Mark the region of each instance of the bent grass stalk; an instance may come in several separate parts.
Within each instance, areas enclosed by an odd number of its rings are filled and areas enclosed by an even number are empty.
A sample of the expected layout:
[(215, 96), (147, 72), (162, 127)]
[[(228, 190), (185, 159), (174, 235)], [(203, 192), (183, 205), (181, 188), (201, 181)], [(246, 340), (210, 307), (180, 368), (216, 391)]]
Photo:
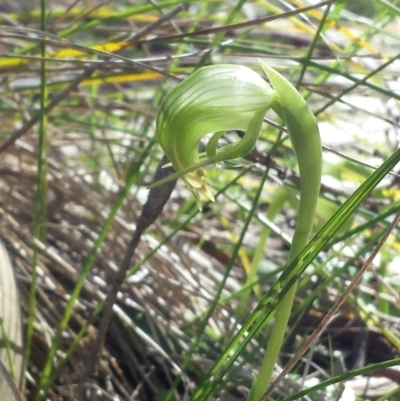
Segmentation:
[[(176, 173), (152, 185), (154, 187), (179, 177), (183, 179), (195, 198), (200, 211), (202, 207), (200, 195), (204, 196), (209, 200), (214, 201), (214, 197), (207, 186), (205, 174), (201, 167), (243, 157), (251, 151), (258, 138), (266, 111), (271, 107), (286, 125), (299, 166), (301, 183), (297, 223), (292, 242), (288, 263), (292, 262), (307, 244), (312, 226), (320, 188), (322, 161), (322, 148), (317, 124), (314, 116), (304, 99), (293, 86), (280, 74), (260, 61), (261, 67), (269, 79), (272, 89), (257, 73), (246, 67), (231, 65), (221, 65), (202, 67), (175, 87), (169, 94), (161, 105), (157, 118), (157, 136), (161, 146), (175, 168)], [(259, 374), (254, 381), (249, 396), (249, 401), (258, 401), (268, 387), (275, 363), (278, 358), (291, 310), (296, 289), (295, 283), (277, 306), (275, 321)], [(244, 131), (244, 136), (235, 143), (216, 148), (223, 131), (239, 129)], [(206, 154), (199, 154), (199, 141), (210, 132), (214, 132), (206, 147)]]

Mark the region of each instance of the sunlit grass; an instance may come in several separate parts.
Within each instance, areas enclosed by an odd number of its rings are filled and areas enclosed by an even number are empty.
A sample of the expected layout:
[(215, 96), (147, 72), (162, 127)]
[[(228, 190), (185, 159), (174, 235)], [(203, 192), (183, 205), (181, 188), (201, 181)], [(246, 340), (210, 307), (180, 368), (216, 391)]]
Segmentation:
[[(308, 247), (300, 264), (291, 266), (300, 275), (299, 290), (290, 325), (298, 335), (286, 352), (295, 353), (305, 333), (301, 319), (327, 312), (338, 295), (342, 293), (400, 209), (395, 175), (384, 175), (364, 190), (360, 198), (353, 195), (375, 170), (357, 162), (379, 167), (388, 159), (395, 174), (398, 160), (389, 158), (397, 149), (399, 127), (397, 110), (400, 97), (395, 85), (398, 73), (398, 1), (374, 0), (366, 7), (347, 2), (332, 2), (331, 6), (283, 17), (279, 15), (310, 5), (305, 1), (172, 1), (144, 2), (129, 7), (116, 1), (94, 8), (74, 4), (70, 9), (42, 2), (41, 9), (20, 10), (16, 6), (2, 16), (2, 49), (0, 63), (2, 128), (0, 145), (7, 171), (9, 160), (24, 172), (18, 189), (8, 173), (1, 180), (4, 199), (0, 205), (7, 227), (14, 227), (7, 247), (13, 250), (22, 286), (32, 292), (20, 294), (25, 304), (27, 376), (27, 399), (53, 399), (51, 394), (60, 394), (59, 380), (78, 380), (66, 373), (80, 362), (81, 345), (98, 323), (102, 298), (108, 291), (97, 282), (109, 279), (120, 263), (162, 153), (155, 140), (155, 117), (161, 101), (177, 81), (204, 64), (230, 63), (247, 65), (258, 71), (257, 56), (277, 69), (299, 88), (317, 116), (324, 144), (340, 155), (324, 152), (325, 164), (320, 213), (316, 228), (321, 229), (332, 214), (348, 201), (355, 210), (345, 230), (334, 233), (345, 216), (341, 213)], [(151, 227), (132, 261), (130, 277), (137, 282), (135, 292), (124, 287), (123, 294), (139, 306), (135, 307), (121, 299), (113, 327), (130, 346), (147, 336), (168, 355), (179, 354), (180, 375), (171, 373), (166, 388), (156, 380), (152, 395), (155, 400), (157, 391), (168, 399), (184, 399), (183, 387), (196, 401), (218, 396), (239, 380), (248, 389), (252, 379), (240, 377), (240, 365), (249, 372), (259, 367), (262, 352), (256, 350), (265, 346), (277, 301), (286, 290), (275, 283), (285, 261), (295, 218), (299, 184), (295, 159), (284, 132), (266, 122), (256, 149), (245, 164), (234, 170), (210, 169), (207, 174), (217, 201), (200, 214), (180, 181), (159, 222)], [(387, 323), (399, 318), (396, 294), (399, 284), (391, 277), (398, 252), (399, 232), (396, 227), (373, 266), (347, 304), (395, 350), (400, 342)], [(61, 260), (80, 274), (69, 283), (57, 282)], [(132, 388), (127, 384), (113, 387), (122, 399), (144, 381), (147, 367)], [(193, 361), (204, 358), (213, 362), (193, 376)], [(182, 286), (175, 298), (160, 290), (168, 284)], [(199, 255), (214, 264), (216, 277), (203, 269)], [(353, 372), (320, 383), (320, 388), (349, 378)], [(275, 214), (269, 208), (280, 195), (286, 202)], [(294, 399), (302, 393), (294, 394), (275, 393), (272, 400)], [(44, 344), (43, 360), (38, 361), (34, 348)], [(72, 228), (83, 234), (73, 246)], [(8, 192), (25, 202), (6, 202)], [(37, 241), (44, 245), (37, 248), (37, 258), (29, 251)], [(150, 399), (147, 393), (139, 388), (137, 399)], [(359, 375), (379, 367), (372, 365), (355, 372)], [(97, 284), (99, 293), (92, 299), (87, 295)], [(157, 296), (171, 306), (167, 312), (157, 300)], [(49, 311), (48, 298), (53, 300), (57, 314)], [(119, 359), (107, 343), (108, 356)], [(152, 287), (155, 294), (151, 302), (146, 297)], [(230, 133), (225, 140), (235, 140), (236, 133)], [(59, 260), (49, 258), (50, 251), (58, 255)], [(143, 285), (140, 272), (150, 281)], [(194, 259), (187, 249), (198, 251)], [(340, 315), (351, 321), (345, 309)], [(34, 191), (37, 195), (35, 208), (32, 203)], [(55, 292), (63, 302), (52, 298)], [(213, 374), (216, 380), (206, 381)]]

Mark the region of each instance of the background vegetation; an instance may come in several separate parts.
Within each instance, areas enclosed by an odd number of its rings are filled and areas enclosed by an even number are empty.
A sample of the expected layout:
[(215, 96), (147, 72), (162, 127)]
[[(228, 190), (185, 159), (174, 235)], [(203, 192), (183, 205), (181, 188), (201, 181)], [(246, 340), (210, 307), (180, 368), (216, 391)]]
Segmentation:
[[(217, 201), (198, 212), (192, 197), (180, 180), (163, 192), (152, 193), (144, 210), (151, 182), (163, 156), (155, 138), (155, 117), (161, 101), (174, 85), (201, 65), (223, 63), (244, 64), (258, 71), (257, 57), (280, 71), (301, 91), (317, 117), (324, 146), (324, 172), (315, 233), (363, 186), (362, 202), (350, 219), (340, 210), (331, 222), (344, 224), (336, 234), (333, 229), (313, 241), (299, 272), (301, 279), (281, 359), (281, 367), (289, 362), (347, 288), (351, 286), (358, 271), (368, 268), (359, 283), (318, 334), (313, 343), (269, 399), (298, 400), (304, 388), (309, 400), (395, 399), (400, 374), (393, 366), (399, 363), (399, 230), (395, 227), (390, 237), (380, 241), (400, 208), (398, 185), (399, 98), (399, 0), (343, 1), (269, 0), (60, 1), (47, 0), (0, 4), (0, 140), (0, 198), (1, 236), (17, 278), (23, 327), (23, 348), (2, 323), (4, 357), (26, 400), (96, 399), (143, 400), (244, 400), (261, 360), (273, 319), (265, 319), (273, 312), (281, 292), (274, 284), (284, 268), (295, 222), (299, 180), (296, 161), (280, 121), (266, 118), (259, 142), (247, 159), (231, 165), (232, 169), (210, 168), (206, 173)], [(129, 262), (129, 272), (119, 294), (98, 360), (93, 354), (105, 300), (124, 259)], [(16, 306), (2, 297), (4, 318)], [(386, 160), (375, 183), (366, 180)], [(240, 131), (225, 134), (223, 141), (235, 141)], [(372, 264), (367, 260), (379, 243), (379, 251)], [(235, 336), (243, 326), (247, 330), (242, 337)], [(10, 283), (3, 279), (3, 295)], [(264, 294), (263, 307), (255, 309)]]

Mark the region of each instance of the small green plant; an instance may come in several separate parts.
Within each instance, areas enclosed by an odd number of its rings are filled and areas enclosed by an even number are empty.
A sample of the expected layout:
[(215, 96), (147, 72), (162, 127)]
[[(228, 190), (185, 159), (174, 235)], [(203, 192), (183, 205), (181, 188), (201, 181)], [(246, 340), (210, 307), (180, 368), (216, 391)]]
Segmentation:
[[(273, 69), (260, 61), (261, 67), (266, 74), (272, 86), (268, 85), (257, 73), (247, 67), (232, 65), (219, 65), (200, 68), (172, 90), (161, 105), (157, 119), (157, 135), (160, 144), (177, 172), (152, 185), (157, 186), (181, 176), (193, 194), (200, 210), (202, 207), (200, 195), (214, 202), (214, 197), (207, 186), (205, 174), (202, 168), (208, 165), (243, 157), (249, 153), (255, 145), (261, 130), (264, 116), (271, 107), (286, 125), (299, 165), (301, 184), (297, 221), (288, 262), (292, 262), (307, 244), (311, 230), (320, 189), (322, 158), (321, 143), (317, 124), (314, 116), (304, 99), (288, 81)], [(249, 401), (258, 401), (268, 387), (275, 363), (278, 358), (296, 291), (294, 284), (278, 305), (274, 324), (259, 374), (254, 380), (249, 397)], [(225, 131), (235, 129), (244, 130), (244, 136), (235, 143), (217, 148), (217, 143)], [(200, 140), (209, 133), (213, 133), (206, 146), (206, 152), (200, 154), (199, 147)]]

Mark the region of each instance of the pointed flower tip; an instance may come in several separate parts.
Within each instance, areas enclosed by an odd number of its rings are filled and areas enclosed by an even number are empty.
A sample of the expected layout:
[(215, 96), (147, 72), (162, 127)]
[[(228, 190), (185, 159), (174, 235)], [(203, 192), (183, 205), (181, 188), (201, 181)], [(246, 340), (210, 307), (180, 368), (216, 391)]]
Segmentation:
[(198, 207), (201, 212), (202, 208), (202, 204), (201, 200), (200, 195), (201, 194), (211, 202), (215, 202), (215, 199), (212, 193), (208, 187), (206, 182), (206, 178), (203, 169), (197, 169), (196, 171), (188, 173), (183, 176), (184, 181), (187, 186), (191, 191), (196, 200)]

